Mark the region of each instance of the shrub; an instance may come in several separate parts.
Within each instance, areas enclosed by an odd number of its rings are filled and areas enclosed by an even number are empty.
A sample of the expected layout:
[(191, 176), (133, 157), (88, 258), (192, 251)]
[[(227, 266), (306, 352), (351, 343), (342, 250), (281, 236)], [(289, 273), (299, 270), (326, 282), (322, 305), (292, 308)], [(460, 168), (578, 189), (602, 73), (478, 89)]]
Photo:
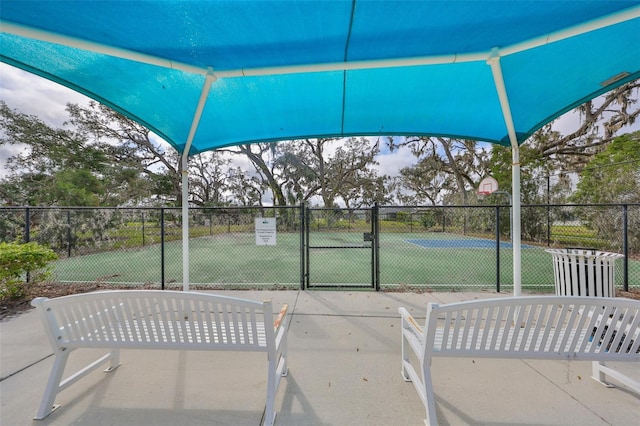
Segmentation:
[(23, 297), (26, 293), (26, 282), (25, 277), (27, 273), (32, 273), (31, 281), (35, 282), (45, 280), (48, 276), (49, 272), (48, 265), (50, 261), (57, 259), (57, 255), (50, 249), (33, 242), (24, 244), (8, 243), (3, 243), (0, 243), (0, 299), (8, 298), (13, 299)]
[(396, 221), (401, 222), (408, 222), (410, 219), (410, 214), (407, 212), (401, 211), (396, 213)]
[(420, 217), (420, 221), (422, 225), (425, 229), (429, 229), (436, 225), (435, 215), (432, 211), (428, 211), (423, 213)]

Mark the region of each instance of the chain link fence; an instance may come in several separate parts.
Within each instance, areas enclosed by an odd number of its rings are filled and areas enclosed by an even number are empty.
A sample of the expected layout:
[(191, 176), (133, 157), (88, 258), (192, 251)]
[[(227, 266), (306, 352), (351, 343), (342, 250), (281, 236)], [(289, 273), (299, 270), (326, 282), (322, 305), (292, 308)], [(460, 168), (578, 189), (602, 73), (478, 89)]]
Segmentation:
[(305, 208), (306, 217), (304, 253), (305, 259), (305, 268), (304, 283), (307, 288), (319, 287), (330, 288), (371, 288), (375, 286), (374, 255), (374, 229), (375, 220), (372, 209), (345, 209)]
[[(512, 218), (510, 206), (430, 206), (426, 207), (380, 207), (380, 287), (412, 290), (458, 290), (474, 288), (513, 289), (513, 254), (510, 231)], [(553, 291), (554, 277), (551, 255), (546, 252), (546, 248), (585, 248), (624, 254), (625, 258), (616, 262), (615, 283), (620, 288), (640, 288), (640, 205), (524, 205), (521, 212), (522, 264), (521, 280), (523, 289), (535, 291)]]
[[(373, 288), (392, 291), (451, 291), (467, 289), (495, 289), (509, 291), (513, 285), (513, 254), (510, 231), (511, 209), (505, 205), (381, 207), (355, 209), (321, 209), (300, 207), (234, 208), (191, 208), (189, 220), (189, 275), (191, 288), (230, 289), (254, 288), (263, 289), (328, 287), (333, 288)], [(180, 208), (70, 208), (0, 207), (0, 240), (8, 242), (34, 241), (54, 249), (60, 258), (54, 263), (53, 278), (54, 283), (106, 283), (145, 288), (182, 288), (182, 220)], [(624, 258), (616, 261), (615, 283), (618, 288), (640, 288), (640, 205), (522, 205), (522, 289), (552, 293), (554, 286), (553, 263), (547, 248), (587, 248), (623, 254)], [(256, 235), (256, 219), (276, 218), (272, 244), (261, 244)]]

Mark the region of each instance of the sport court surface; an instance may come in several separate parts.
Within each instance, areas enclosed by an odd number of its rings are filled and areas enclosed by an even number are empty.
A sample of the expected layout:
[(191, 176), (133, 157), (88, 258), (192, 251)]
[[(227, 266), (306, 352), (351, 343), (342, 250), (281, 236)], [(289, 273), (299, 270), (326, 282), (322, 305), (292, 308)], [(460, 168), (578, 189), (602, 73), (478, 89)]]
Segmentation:
[[(408, 239), (407, 242), (426, 248), (486, 248), (488, 249), (495, 248), (497, 244), (496, 241), (485, 239)], [(513, 248), (512, 243), (500, 241), (499, 244), (500, 248)], [(522, 244), (521, 248), (534, 248), (531, 246)]]
[[(450, 290), (455, 283), (455, 288), (496, 288), (496, 240), (464, 237), (455, 234), (441, 233), (382, 233), (380, 237), (380, 270), (382, 287), (402, 283), (420, 288)], [(271, 283), (279, 283), (294, 289), (300, 286), (300, 234), (279, 232), (276, 246), (256, 246), (254, 233), (231, 233), (190, 239), (190, 277), (192, 283), (203, 284), (213, 283), (235, 288), (258, 287), (273, 288)], [(97, 280), (130, 283), (160, 283), (161, 249), (159, 245), (151, 245), (139, 249), (114, 251), (73, 257), (59, 260), (55, 267), (56, 280), (66, 282), (93, 282)], [(371, 249), (315, 249), (311, 248), (309, 254), (311, 283), (358, 284), (371, 282)], [(522, 285), (553, 292), (553, 267), (551, 257), (542, 247), (524, 246)], [(365, 246), (362, 232), (312, 232), (310, 236), (309, 246)], [(182, 282), (182, 246), (180, 241), (172, 241), (165, 244), (165, 282)], [(504, 286), (512, 281), (512, 252), (509, 241), (501, 244), (501, 282)]]
[[(1, 371), (0, 393), (2, 405), (0, 425), (96, 425), (100, 424), (161, 425), (258, 425), (262, 417), (266, 393), (266, 365), (263, 354), (181, 351), (122, 351), (120, 368), (108, 376), (98, 370), (59, 394), (57, 401), (63, 407), (41, 422), (32, 422), (31, 417), (36, 411), (53, 361), (50, 348), (34, 310), (0, 323)], [(276, 397), (277, 425), (422, 425), (424, 409), (412, 384), (403, 381), (400, 374), (400, 321), (396, 309), (402, 305), (423, 321), (427, 302), (448, 303), (479, 298), (508, 297), (509, 293), (390, 293), (365, 291), (216, 291), (222, 294), (256, 300), (272, 299), (275, 307), (288, 302), (292, 315), (289, 333), (289, 375), (282, 380)], [(437, 358), (432, 368), (438, 418), (443, 425), (489, 424), (502, 425), (634, 425), (640, 413), (640, 397), (623, 388), (606, 388), (590, 379), (591, 363), (570, 361), (539, 361)], [(638, 364), (620, 363), (617, 368), (636, 380), (640, 380)], [(71, 355), (70, 365), (78, 365), (90, 357), (79, 351)]]

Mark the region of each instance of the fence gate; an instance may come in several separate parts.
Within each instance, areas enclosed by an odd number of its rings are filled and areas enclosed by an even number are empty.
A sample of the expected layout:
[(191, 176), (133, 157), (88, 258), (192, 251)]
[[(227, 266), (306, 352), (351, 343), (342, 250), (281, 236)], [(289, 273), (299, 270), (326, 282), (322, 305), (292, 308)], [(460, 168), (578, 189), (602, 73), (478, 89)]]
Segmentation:
[(345, 209), (309, 208), (305, 209), (305, 233), (304, 282), (306, 288), (334, 288), (338, 289), (361, 288), (372, 288), (379, 289), (379, 277), (376, 257), (377, 253), (377, 206), (372, 208), (352, 209)]

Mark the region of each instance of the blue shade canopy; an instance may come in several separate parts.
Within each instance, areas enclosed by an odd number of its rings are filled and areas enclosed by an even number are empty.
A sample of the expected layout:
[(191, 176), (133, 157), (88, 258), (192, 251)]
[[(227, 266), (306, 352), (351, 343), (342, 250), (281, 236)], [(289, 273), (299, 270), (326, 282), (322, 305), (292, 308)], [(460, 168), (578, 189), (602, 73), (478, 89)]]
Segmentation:
[(439, 135), (487, 141), (505, 145), (518, 144), (555, 117), (600, 94), (640, 77), (640, 5), (638, 1), (317, 1), (31, 1), (3, 0), (0, 9), (0, 60), (70, 87), (115, 109), (150, 128), (182, 153), (188, 145), (191, 154), (239, 143), (282, 140), (306, 137), (363, 135)]

